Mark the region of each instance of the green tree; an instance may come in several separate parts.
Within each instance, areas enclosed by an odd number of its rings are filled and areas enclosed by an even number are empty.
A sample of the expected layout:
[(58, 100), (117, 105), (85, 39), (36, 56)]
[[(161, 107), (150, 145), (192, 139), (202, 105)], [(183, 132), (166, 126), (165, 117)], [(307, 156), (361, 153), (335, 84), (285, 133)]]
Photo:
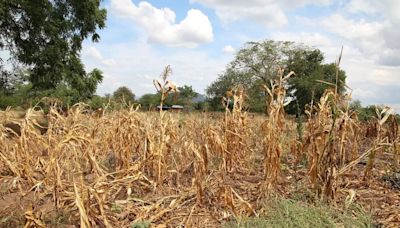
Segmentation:
[(170, 103), (172, 104), (176, 104), (185, 106), (185, 109), (194, 109), (195, 107), (193, 100), (198, 94), (197, 92), (193, 90), (192, 86), (185, 85), (181, 87), (178, 87), (178, 94), (170, 94)]
[[(318, 102), (320, 97), (321, 97), (326, 89), (335, 88), (336, 80), (336, 64), (323, 64), (324, 57), (321, 51), (317, 49), (311, 49), (307, 48), (305, 49), (296, 50), (287, 62), (286, 67), (288, 69), (295, 72), (295, 77), (291, 77), (289, 80), (288, 90), (291, 97), (292, 101), (287, 108), (287, 112), (294, 114), (303, 113), (306, 104), (309, 104), (313, 101)], [(346, 75), (344, 71), (340, 70), (338, 79), (338, 92), (342, 94), (345, 90), (345, 83)]]
[[(349, 108), (351, 109), (349, 110), (356, 112), (358, 115), (358, 119), (362, 121), (369, 121), (375, 119), (376, 119), (377, 115), (376, 111), (378, 110), (378, 112), (382, 111), (384, 109), (385, 105), (374, 105), (362, 106), (361, 101), (357, 100), (353, 100), (350, 104)], [(398, 115), (396, 115), (397, 120), (398, 119)]]
[(11, 95), (15, 91), (16, 87), (26, 81), (26, 77), (23, 76), (25, 75), (23, 71), (24, 70), (14, 70), (13, 72), (4, 69), (4, 63), (5, 62), (0, 59), (0, 93), (7, 95)]
[[(38, 104), (44, 97), (51, 98), (57, 100), (59, 105), (61, 105), (65, 107), (70, 106), (78, 102), (85, 101), (85, 102), (92, 98), (96, 90), (98, 82), (102, 80), (103, 76), (101, 71), (96, 69), (91, 72), (80, 79), (82, 81), (76, 86), (81, 86), (76, 88), (72, 88), (64, 83), (60, 83), (53, 89), (41, 89), (43, 90), (32, 89), (33, 85), (30, 83), (19, 82), (12, 85), (12, 90), (9, 89), (5, 90), (0, 90), (0, 107), (5, 108), (9, 106), (21, 106), (27, 108), (30, 106)], [(86, 89), (79, 89), (84, 88)]]
[(160, 104), (161, 95), (159, 93), (155, 94), (150, 94), (150, 93), (148, 94), (144, 94), (144, 95), (140, 97), (138, 101), (141, 106), (145, 109), (149, 109), (151, 107), (155, 107)]
[(225, 96), (226, 92), (234, 88), (239, 85), (243, 86), (247, 94), (246, 104), (249, 106), (250, 111), (260, 112), (264, 111), (265, 107), (265, 100), (264, 102), (265, 95), (260, 89), (260, 85), (263, 84), (263, 80), (258, 77), (254, 77), (251, 72), (236, 71), (235, 69), (229, 66), (223, 74), (219, 75), (218, 79), (211, 84), (206, 90), (206, 92), (209, 98), (208, 102), (212, 110), (224, 110), (221, 100), (223, 96)]
[(123, 87), (119, 87), (113, 94), (113, 98), (116, 102), (121, 103), (132, 104), (135, 100), (135, 96), (133, 92), (128, 87), (122, 86)]
[(107, 104), (108, 104), (108, 99), (106, 97), (98, 96), (99, 95), (94, 95), (88, 102), (88, 103), (93, 110), (96, 110), (102, 108)]
[(280, 41), (267, 40), (259, 42), (248, 42), (245, 47), (240, 50), (235, 57), (228, 67), (232, 69), (235, 73), (248, 74), (253, 78), (259, 79), (265, 84), (269, 84), (269, 80), (277, 76), (279, 68), (285, 68), (288, 59), (294, 54), (296, 50), (304, 48), (300, 45), (296, 45), (295, 43), (287, 41)]
[(97, 84), (101, 81), (102, 77), (100, 71), (95, 70), (87, 75), (85, 71), (80, 59), (80, 54), (83, 40), (90, 36), (93, 41), (99, 41), (99, 36), (95, 31), (105, 27), (106, 13), (106, 9), (100, 9), (100, 0), (87, 0), (83, 1), (75, 0), (68, 1), (60, 0), (9, 0), (0, 2), (0, 50), (8, 50), (14, 60), (24, 65), (30, 72), (28, 80), (32, 83), (32, 90), (48, 90), (57, 88), (60, 84), (64, 84), (67, 88), (74, 89), (81, 95), (87, 97), (89, 93), (95, 90)]
[(265, 93), (259, 88), (263, 84), (270, 85), (269, 81), (277, 76), (278, 70), (281, 68), (285, 68), (288, 59), (293, 55), (295, 50), (301, 48), (292, 42), (266, 40), (261, 42), (248, 42), (237, 54), (232, 62), (227, 67), (226, 71), (220, 75), (218, 79), (209, 86), (206, 91), (210, 99), (210, 105), (213, 110), (223, 110), (221, 103), (221, 98), (225, 95), (226, 91), (230, 90), (239, 85), (243, 87), (247, 94), (247, 98), (246, 102), (250, 111), (261, 112), (265, 110)]
[(210, 109), (210, 105), (208, 101), (198, 101), (200, 102), (196, 102), (195, 105), (195, 109), (201, 111), (209, 111)]
[[(244, 48), (239, 51), (235, 58), (227, 67), (224, 73), (220, 75), (218, 79), (207, 88), (207, 94), (210, 99), (210, 104), (213, 109), (221, 109), (220, 101), (226, 92), (239, 85), (243, 86), (247, 94), (247, 101), (250, 111), (265, 111), (265, 94), (260, 88), (262, 84), (266, 85), (270, 85), (269, 81), (277, 76), (279, 69), (285, 69), (285, 72), (295, 71), (296, 76), (291, 79), (286, 86), (289, 92), (287, 98), (293, 100), (287, 110), (293, 114), (304, 111), (304, 106), (309, 103), (313, 99), (315, 100), (321, 97), (325, 89), (331, 87), (336, 78), (335, 74), (336, 70), (335, 65), (331, 64), (323, 64), (323, 54), (317, 49), (311, 48), (304, 45), (287, 42), (267, 40), (259, 42), (250, 42), (246, 44)], [(339, 92), (344, 92), (344, 87), (345, 75), (344, 71), (340, 71), (339, 84)]]
[(197, 92), (193, 90), (192, 86), (185, 85), (181, 87), (178, 87), (179, 94), (179, 98), (183, 100), (185, 104), (189, 102), (199, 94)]

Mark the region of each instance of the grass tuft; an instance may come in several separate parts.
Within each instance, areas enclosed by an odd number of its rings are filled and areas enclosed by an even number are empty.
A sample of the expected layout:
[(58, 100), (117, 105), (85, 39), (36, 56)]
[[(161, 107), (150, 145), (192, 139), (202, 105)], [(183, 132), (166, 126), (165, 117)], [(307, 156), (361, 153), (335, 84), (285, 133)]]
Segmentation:
[(373, 227), (371, 215), (367, 213), (357, 206), (353, 206), (350, 208), (343, 211), (332, 208), (326, 205), (313, 205), (298, 201), (287, 199), (275, 198), (268, 201), (265, 205), (266, 216), (258, 218), (248, 217), (243, 217), (231, 222), (225, 224), (225, 227), (257, 228), (260, 227), (283, 227), (287, 228), (292, 227), (353, 227)]

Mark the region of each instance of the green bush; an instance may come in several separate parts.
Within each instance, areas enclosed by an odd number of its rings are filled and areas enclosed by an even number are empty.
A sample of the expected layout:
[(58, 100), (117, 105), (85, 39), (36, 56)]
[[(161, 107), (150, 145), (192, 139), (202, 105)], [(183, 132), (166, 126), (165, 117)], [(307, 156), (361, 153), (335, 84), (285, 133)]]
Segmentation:
[(94, 110), (102, 108), (106, 105), (107, 105), (108, 101), (108, 99), (107, 98), (96, 95), (94, 96), (88, 101), (88, 105)]

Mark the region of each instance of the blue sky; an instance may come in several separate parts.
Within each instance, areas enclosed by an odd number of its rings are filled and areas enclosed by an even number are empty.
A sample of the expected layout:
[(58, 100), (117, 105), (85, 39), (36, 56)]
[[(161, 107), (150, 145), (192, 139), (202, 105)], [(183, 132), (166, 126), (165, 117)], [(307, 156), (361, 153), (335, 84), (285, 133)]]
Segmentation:
[(343, 44), (344, 48), (342, 67), (347, 73), (347, 83), (352, 89), (353, 98), (361, 100), (364, 105), (376, 103), (390, 105), (400, 112), (400, 29), (400, 1), (392, 0), (377, 1), (373, 0), (298, 0), (294, 1), (286, 0), (166, 0), (148, 1), (126, 0), (108, 0), (101, 3), (108, 12), (107, 27), (100, 31), (101, 41), (97, 43), (85, 41), (82, 56), (87, 69), (98, 68), (104, 72), (105, 79), (98, 89), (99, 94), (111, 93), (120, 86), (128, 86), (137, 96), (155, 92), (152, 80), (158, 77), (164, 66), (170, 64), (173, 70), (172, 80), (179, 85), (191, 85), (200, 93), (223, 72), (225, 67), (233, 58), (235, 54), (246, 42), (267, 39), (296, 41), (321, 49), (325, 54), (326, 62), (333, 62), (338, 54)]

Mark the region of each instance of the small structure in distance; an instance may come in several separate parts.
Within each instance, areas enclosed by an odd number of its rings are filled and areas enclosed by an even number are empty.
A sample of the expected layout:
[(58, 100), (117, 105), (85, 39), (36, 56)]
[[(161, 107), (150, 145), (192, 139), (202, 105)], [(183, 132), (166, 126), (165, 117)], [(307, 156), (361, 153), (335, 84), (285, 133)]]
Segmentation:
[(184, 106), (180, 105), (172, 105), (170, 109), (175, 110), (180, 110), (184, 109)]
[[(162, 110), (170, 110), (179, 112), (180, 111), (184, 109), (184, 106), (180, 105), (173, 105), (169, 107), (170, 106), (164, 105), (162, 106)], [(161, 108), (161, 107), (159, 104), (157, 107), (157, 110), (160, 110)]]
[[(162, 108), (162, 110), (168, 110), (171, 108), (169, 106), (165, 105), (163, 105)], [(161, 108), (161, 106), (159, 105), (155, 107), (158, 109), (156, 110), (160, 110)]]

